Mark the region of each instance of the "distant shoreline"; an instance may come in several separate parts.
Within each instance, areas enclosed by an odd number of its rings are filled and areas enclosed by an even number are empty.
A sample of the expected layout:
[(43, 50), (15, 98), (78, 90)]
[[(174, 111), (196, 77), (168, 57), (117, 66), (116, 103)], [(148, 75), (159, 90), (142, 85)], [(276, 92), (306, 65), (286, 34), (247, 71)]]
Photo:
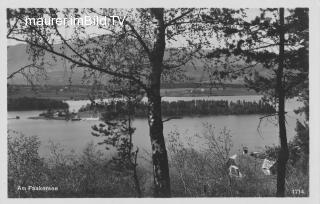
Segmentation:
[(59, 109), (68, 109), (69, 105), (66, 103), (60, 100), (44, 98), (28, 97), (21, 97), (17, 98), (8, 98), (7, 103), (7, 110), (10, 111), (17, 111), (40, 110)]
[[(65, 101), (66, 100), (78, 101), (79, 100), (88, 100), (88, 95), (92, 96), (92, 87), (88, 86), (72, 85), (74, 86), (44, 86), (46, 87), (38, 86), (34, 87), (23, 85), (8, 85), (8, 92), (7, 94), (8, 98), (33, 97), (37, 98), (41, 98), (52, 99)], [(182, 84), (177, 84), (165, 85), (160, 91), (162, 97), (185, 97), (226, 96), (233, 96), (256, 95), (261, 95), (253, 90), (248, 89), (242, 85), (237, 85), (231, 84), (214, 88), (210, 88), (207, 84), (202, 84), (197, 86), (196, 87), (197, 83), (186, 83)], [(96, 95), (93, 97), (98, 98), (109, 98), (108, 94), (104, 89), (95, 90)]]

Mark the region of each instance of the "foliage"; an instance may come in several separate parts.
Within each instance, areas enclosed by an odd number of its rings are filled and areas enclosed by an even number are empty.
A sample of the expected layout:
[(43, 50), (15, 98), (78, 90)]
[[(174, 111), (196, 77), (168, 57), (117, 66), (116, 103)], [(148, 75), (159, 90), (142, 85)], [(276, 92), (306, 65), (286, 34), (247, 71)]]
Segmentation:
[[(238, 14), (232, 9), (226, 9), (233, 21), (225, 21), (220, 38), (226, 42), (221, 48), (214, 49), (205, 56), (213, 60), (216, 65), (221, 68), (208, 70), (209, 74), (215, 72), (213, 76), (218, 80), (240, 78), (244, 78), (246, 83), (247, 87), (267, 95), (270, 101), (276, 101), (269, 96), (275, 96), (276, 80), (278, 62), (280, 24), (279, 17), (279, 9), (275, 8), (268, 8), (264, 9), (256, 10), (257, 14), (254, 18), (246, 16), (252, 11), (246, 9), (238, 10)], [(285, 33), (284, 72), (283, 79), (284, 83), (285, 95), (288, 98), (298, 96), (308, 88), (308, 76), (309, 64), (308, 60), (309, 50), (309, 30), (308, 8), (296, 8), (294, 9), (285, 9), (285, 24), (282, 31)], [(211, 24), (214, 30), (215, 24), (212, 18), (207, 15), (206, 21)]]
[[(289, 153), (289, 161), (290, 165), (298, 168), (302, 170), (303, 173), (308, 174), (309, 170), (309, 127), (307, 123), (303, 124), (299, 121), (297, 121), (296, 124), (296, 134), (293, 140), (288, 143)], [(267, 146), (266, 149), (266, 154), (271, 158), (275, 160), (278, 156), (279, 148), (278, 146)]]
[[(135, 184), (137, 194), (138, 198), (142, 196), (140, 184), (139, 179), (137, 173), (137, 168), (138, 164), (137, 162), (139, 149), (137, 148), (134, 150), (132, 139), (135, 129), (132, 124), (134, 113), (135, 108), (137, 104), (141, 99), (139, 94), (140, 88), (136, 86), (129, 80), (114, 79), (113, 83), (119, 85), (113, 89), (109, 91), (112, 96), (116, 97), (119, 95), (125, 96), (127, 103), (123, 104), (119, 106), (112, 101), (111, 106), (114, 108), (109, 111), (104, 113), (102, 119), (104, 123), (100, 123), (97, 127), (97, 125), (92, 126), (92, 135), (98, 137), (104, 137), (104, 141), (97, 144), (104, 145), (107, 150), (115, 151), (116, 156), (113, 157), (111, 164), (116, 165), (117, 168), (122, 169), (122, 171), (127, 171), (132, 173), (132, 177)], [(91, 104), (91, 107), (101, 107), (101, 104)]]
[[(286, 166), (289, 155), (285, 123), (285, 98), (296, 96), (300, 96), (308, 86), (308, 75), (309, 65), (308, 61), (309, 49), (308, 47), (309, 39), (308, 35), (309, 29), (308, 8), (302, 8), (288, 9), (278, 8), (260, 9), (259, 15), (252, 20), (242, 19), (238, 17), (236, 22), (232, 24), (226, 23), (226, 27), (233, 32), (225, 32), (226, 44), (224, 48), (215, 50), (206, 57), (211, 58), (221, 58), (222, 56), (228, 59), (232, 57), (240, 60), (245, 61), (249, 66), (230, 71), (229, 60), (225, 60), (224, 64), (227, 69), (222, 69), (221, 77), (229, 77), (230, 73), (234, 74), (235, 72), (245, 77), (247, 85), (259, 92), (266, 94), (271, 102), (277, 107), (277, 113), (279, 125), (279, 131), (280, 145), (278, 157), (277, 173), (277, 196), (281, 197), (285, 196), (285, 182)], [(288, 15), (285, 17), (285, 10)]]
[(24, 97), (20, 98), (8, 98), (8, 111), (35, 110), (57, 109), (68, 109), (68, 104), (64, 102), (58, 100), (52, 99), (32, 98), (30, 97)]
[[(119, 166), (115, 166), (108, 155), (116, 155), (110, 151), (107, 156), (104, 151), (98, 150), (98, 146), (91, 143), (81, 152), (67, 151), (59, 144), (50, 142), (48, 147), (50, 154), (44, 158), (40, 157), (38, 151), (40, 143), (38, 138), (34, 136), (26, 136), (9, 131), (8, 142), (8, 183), (9, 197), (13, 198), (22, 197), (136, 197), (136, 187), (132, 177), (132, 173)], [(172, 197), (264, 197), (274, 196), (276, 181), (273, 176), (264, 176), (260, 174), (261, 166), (254, 157), (248, 156), (241, 160), (240, 170), (246, 176), (242, 179), (230, 178), (226, 166), (232, 144), (232, 138), (227, 129), (222, 129), (219, 134), (213, 126), (206, 123), (204, 133), (186, 139), (181, 133), (175, 131), (169, 134), (168, 146), (170, 159)], [(295, 164), (289, 162), (286, 182), (288, 196), (308, 196), (308, 171), (305, 172), (302, 156)], [(153, 181), (151, 173), (147, 166), (141, 166), (137, 169), (142, 193), (144, 197), (152, 196), (152, 185)], [(57, 186), (59, 191), (25, 191), (16, 191), (18, 186)], [(304, 194), (294, 194), (293, 189), (304, 189)], [(302, 129), (299, 138), (304, 138), (306, 129)], [(200, 144), (193, 141), (201, 141), (205, 141)], [(304, 143), (296, 142), (300, 145)]]
[(38, 150), (40, 143), (38, 137), (34, 136), (28, 137), (13, 132), (8, 135), (8, 189), (9, 197), (14, 194), (18, 197), (22, 197), (37, 196), (37, 192), (31, 192), (17, 191), (18, 186), (25, 186), (29, 185), (36, 186), (43, 184), (42, 182), (46, 177), (44, 173), (46, 168), (43, 159), (39, 157)]
[[(217, 134), (213, 126), (208, 124), (204, 124), (205, 130), (202, 136), (196, 134), (196, 140), (199, 141), (204, 140), (204, 144), (198, 144), (193, 140), (194, 138), (182, 138), (183, 135), (176, 131), (169, 133), (169, 151), (171, 168), (171, 172), (173, 191), (173, 196), (189, 197), (210, 196), (231, 196), (231, 192), (228, 173), (227, 172), (227, 163), (232, 145), (231, 136), (226, 129), (221, 130), (220, 134)], [(187, 143), (182, 141), (187, 139)]]
[[(184, 116), (207, 115), (227, 115), (234, 114), (232, 115), (249, 114), (270, 114), (275, 112), (274, 108), (269, 104), (260, 100), (259, 102), (248, 102), (239, 100), (235, 102), (229, 102), (225, 100), (214, 101), (202, 100), (194, 100), (190, 101), (180, 101), (172, 102), (162, 101), (161, 105), (162, 107), (162, 115), (171, 117), (172, 116)], [(80, 112), (90, 111), (101, 112), (103, 117), (112, 115), (116, 115), (119, 117), (123, 116), (123, 109), (127, 106), (127, 102), (123, 101), (113, 101), (110, 103), (101, 103), (94, 106), (90, 104), (81, 108), (79, 111)], [(133, 110), (133, 117), (146, 117), (148, 108), (146, 103), (142, 102), (139, 102), (134, 105)]]
[[(9, 197), (15, 198), (20, 197), (135, 197), (135, 187), (129, 174), (119, 168), (110, 167), (109, 159), (105, 157), (103, 153), (92, 144), (88, 144), (81, 154), (76, 154), (74, 151), (66, 152), (61, 145), (51, 142), (49, 146), (50, 153), (48, 157), (43, 158), (39, 156), (38, 151), (40, 143), (38, 138), (34, 136), (15, 135), (9, 136), (8, 145), (8, 183)], [(58, 187), (58, 191), (19, 191), (17, 186), (47, 186)]]
[[(185, 138), (178, 132), (172, 132), (169, 136), (169, 149), (172, 184), (174, 197), (274, 197), (276, 190), (276, 176), (267, 176), (262, 173), (261, 166), (262, 164), (260, 159), (253, 157), (249, 155), (241, 157), (240, 154), (239, 168), (244, 177), (241, 179), (230, 177), (226, 168), (227, 161), (230, 155), (230, 151), (222, 151), (230, 149), (230, 144), (232, 147), (232, 141), (231, 137), (226, 130), (222, 130), (220, 134), (217, 134), (213, 126), (206, 124), (204, 133), (197, 137), (206, 138), (205, 143), (209, 149), (206, 151), (191, 139)], [(287, 167), (286, 190), (286, 195), (290, 197), (300, 196), (304, 197), (309, 195), (309, 177), (302, 160), (309, 158), (307, 156), (294, 163), (291, 159)], [(266, 150), (269, 158), (275, 159), (278, 157), (269, 153), (270, 149), (267, 146)], [(293, 189), (298, 189), (303, 190), (303, 193), (294, 193)], [(300, 133), (305, 134), (306, 128)], [(298, 133), (299, 137), (306, 137)], [(276, 149), (274, 152), (278, 152)]]
[[(286, 177), (286, 194), (289, 196), (309, 196), (309, 127), (307, 123), (303, 124), (299, 121), (297, 121), (296, 126), (296, 130), (297, 134), (295, 136), (293, 140), (288, 143), (289, 154), (289, 158), (287, 168), (288, 175)], [(279, 146), (274, 146), (272, 147), (266, 147), (266, 154), (273, 159), (277, 158), (279, 151)], [(293, 191), (298, 189), (298, 192)]]
[(227, 129), (223, 129), (218, 134), (213, 125), (205, 124), (204, 126), (205, 130), (203, 134), (196, 137), (203, 139), (205, 147), (199, 147), (190, 140), (187, 145), (182, 140), (180, 133), (176, 132), (170, 134), (169, 151), (171, 158), (170, 162), (171, 166), (171, 174), (173, 190), (173, 196), (182, 197), (224, 197), (273, 196), (275, 189), (275, 182), (274, 178), (266, 178), (258, 173), (261, 167), (254, 159), (249, 157), (241, 161), (240, 170), (246, 176), (241, 179), (230, 177), (228, 173), (228, 162), (231, 152), (230, 152), (232, 145), (232, 138)]

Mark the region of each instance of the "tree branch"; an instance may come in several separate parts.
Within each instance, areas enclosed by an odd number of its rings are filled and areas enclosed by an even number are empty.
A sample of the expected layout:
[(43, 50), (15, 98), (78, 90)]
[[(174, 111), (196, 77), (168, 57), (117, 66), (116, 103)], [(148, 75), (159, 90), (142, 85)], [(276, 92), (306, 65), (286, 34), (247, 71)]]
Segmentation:
[(162, 121), (164, 123), (174, 119), (180, 119), (183, 117), (179, 116), (174, 116), (170, 117)]
[(129, 26), (131, 30), (134, 34), (135, 38), (137, 39), (148, 55), (150, 58), (151, 56), (151, 52), (147, 45), (146, 44), (143, 40), (142, 38), (136, 30), (132, 24), (125, 20), (124, 19), (124, 23)]
[(81, 62), (78, 61), (64, 54), (51, 49), (48, 49), (47, 47), (34, 43), (27, 40), (23, 40), (15, 37), (8, 37), (8, 39), (12, 39), (20, 42), (24, 42), (39, 48), (66, 59), (78, 66), (81, 67), (85, 67), (104, 73), (117, 77), (124, 78), (131, 80), (132, 80), (141, 86), (142, 88), (147, 89), (147, 86), (141, 81), (140, 80), (128, 75), (117, 73), (119, 72), (114, 72), (103, 69), (98, 66), (92, 64), (88, 64)]
[(43, 68), (34, 64), (30, 64), (28, 65), (27, 65), (23, 67), (22, 67), (16, 71), (10, 74), (7, 78), (8, 79), (9, 79), (13, 78), (16, 74), (21, 73), (24, 69), (31, 68), (31, 67), (39, 69), (43, 69)]
[(171, 20), (167, 23), (166, 22), (165, 27), (167, 27), (174, 24), (174, 22), (175, 22), (181, 19), (185, 16), (192, 12), (194, 9), (193, 8), (191, 9), (177, 17)]
[(18, 22), (18, 20), (16, 20), (15, 24), (10, 28), (7, 34), (7, 37), (11, 34)]
[(92, 61), (91, 63), (88, 59), (85, 58), (73, 49), (71, 46), (67, 41), (61, 34), (58, 30), (57, 27), (56, 23), (54, 23), (54, 27), (56, 31), (57, 34), (66, 46), (81, 59), (82, 59), (89, 64), (92, 65)]

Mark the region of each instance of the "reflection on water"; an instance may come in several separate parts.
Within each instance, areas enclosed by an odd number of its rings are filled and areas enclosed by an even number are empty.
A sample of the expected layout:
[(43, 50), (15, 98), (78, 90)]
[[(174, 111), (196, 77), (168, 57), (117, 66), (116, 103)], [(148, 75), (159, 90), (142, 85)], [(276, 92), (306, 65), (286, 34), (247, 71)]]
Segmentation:
[[(170, 120), (164, 124), (164, 133), (167, 138), (168, 133), (175, 130), (181, 134), (181, 137), (190, 138), (195, 147), (200, 147), (203, 141), (199, 141), (199, 138), (193, 136), (196, 134), (202, 134), (204, 130), (203, 123), (209, 123), (214, 125), (217, 133), (219, 133), (221, 129), (225, 127), (230, 130), (232, 136), (233, 146), (232, 152), (235, 152), (243, 146), (248, 146), (250, 151), (258, 151), (266, 145), (278, 144), (278, 132), (276, 124), (276, 120), (274, 117), (267, 120), (263, 120), (258, 131), (257, 129), (261, 115), (228, 115), (224, 116), (188, 117), (180, 119)], [(76, 151), (81, 151), (87, 143), (92, 142), (96, 143), (102, 141), (104, 138), (97, 138), (91, 135), (91, 126), (100, 122), (97, 121), (78, 121), (48, 120), (36, 120), (28, 119), (28, 117), (38, 115), (40, 111), (22, 111), (17, 112), (13, 111), (8, 113), (8, 118), (20, 116), (19, 120), (12, 119), (8, 120), (8, 129), (16, 130), (27, 135), (38, 135), (42, 143), (40, 150), (40, 154), (44, 156), (48, 153), (48, 140), (61, 143), (67, 149), (73, 149)], [(136, 119), (133, 124), (136, 128), (133, 140), (134, 144), (141, 149), (150, 150), (150, 145), (148, 124), (146, 119)], [(293, 109), (299, 106), (296, 100), (292, 100), (287, 103), (287, 128), (289, 141), (294, 137), (295, 131), (294, 131), (297, 119), (303, 120), (303, 117), (293, 113)]]

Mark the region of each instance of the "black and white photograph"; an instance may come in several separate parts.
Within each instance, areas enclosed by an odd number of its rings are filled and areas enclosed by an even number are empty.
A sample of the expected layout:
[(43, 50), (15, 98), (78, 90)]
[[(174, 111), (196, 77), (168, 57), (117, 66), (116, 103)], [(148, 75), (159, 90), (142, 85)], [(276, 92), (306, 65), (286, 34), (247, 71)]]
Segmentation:
[(311, 144), (320, 141), (311, 139), (320, 136), (309, 134), (309, 129), (320, 124), (310, 123), (309, 113), (319, 115), (309, 104), (309, 98), (314, 97), (309, 93), (310, 59), (311, 16), (312, 8), (305, 6), (256, 7), (252, 8), (239, 5), (231, 7), (209, 6), (153, 6), (125, 5), (118, 7), (98, 6), (84, 7), (79, 3), (71, 7), (60, 4), (56, 7), (17, 7), (8, 5), (3, 9), (6, 29), (3, 49), (5, 62), (6, 92), (1, 92), (7, 106), (6, 130), (2, 130), (6, 145), (4, 165), (7, 172), (5, 181), (7, 199), (30, 198), (232, 198), (288, 197), (297, 199), (308, 198), (318, 190), (311, 190), (310, 181), (319, 184), (319, 174), (312, 178), (310, 171), (319, 161), (319, 155), (310, 161)]

